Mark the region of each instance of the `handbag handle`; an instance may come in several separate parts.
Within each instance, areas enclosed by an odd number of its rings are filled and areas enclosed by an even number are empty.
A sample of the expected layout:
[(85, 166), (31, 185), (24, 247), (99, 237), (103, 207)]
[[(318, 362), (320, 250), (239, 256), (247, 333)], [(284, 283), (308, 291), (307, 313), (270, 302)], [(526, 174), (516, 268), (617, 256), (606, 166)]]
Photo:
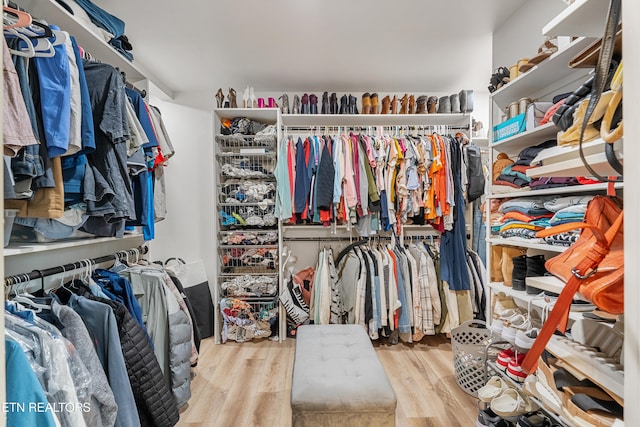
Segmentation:
[[(609, 179), (601, 176), (593, 170), (584, 157), (583, 144), (584, 135), (590, 118), (594, 111), (606, 84), (607, 77), (613, 54), (617, 29), (621, 11), (621, 0), (611, 0), (610, 2), (605, 31), (595, 72), (594, 81), (581, 129), (579, 143), (579, 155), (584, 165), (591, 175), (600, 181), (605, 182), (610, 182)], [(605, 151), (609, 149), (607, 157), (611, 157), (613, 147), (606, 147)], [(618, 165), (612, 165), (617, 172), (621, 173), (622, 171), (618, 169), (620, 165), (618, 161)]]
[[(611, 227), (604, 233), (597, 227), (584, 223), (579, 223), (575, 225), (569, 224), (564, 224), (545, 231), (547, 235), (556, 234), (553, 230), (555, 229), (557, 233), (577, 228), (587, 228), (594, 232), (597, 240), (588, 250), (581, 261), (572, 270), (572, 275), (563, 288), (551, 312), (540, 331), (530, 350), (525, 357), (521, 366), (522, 370), (531, 375), (537, 368), (537, 362), (557, 327), (562, 332), (566, 331), (571, 303), (583, 280), (595, 273), (599, 264), (607, 254), (616, 235), (623, 225), (625, 211), (621, 211)], [(540, 231), (536, 235), (544, 233)]]

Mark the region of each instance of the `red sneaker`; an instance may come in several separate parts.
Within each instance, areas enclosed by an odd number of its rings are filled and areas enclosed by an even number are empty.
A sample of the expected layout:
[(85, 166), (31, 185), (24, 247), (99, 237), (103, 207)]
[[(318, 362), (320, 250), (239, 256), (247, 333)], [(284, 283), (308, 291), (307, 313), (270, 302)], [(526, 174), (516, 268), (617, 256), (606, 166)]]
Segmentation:
[(515, 381), (521, 383), (525, 381), (527, 374), (521, 370), (521, 364), (525, 357), (527, 353), (520, 353), (510, 361), (508, 365), (506, 372), (509, 377)]

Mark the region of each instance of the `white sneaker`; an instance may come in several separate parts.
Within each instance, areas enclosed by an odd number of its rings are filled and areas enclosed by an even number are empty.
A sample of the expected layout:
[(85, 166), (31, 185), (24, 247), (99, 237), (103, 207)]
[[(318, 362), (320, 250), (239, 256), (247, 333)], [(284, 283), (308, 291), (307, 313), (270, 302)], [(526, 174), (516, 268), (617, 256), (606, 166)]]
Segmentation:
[(525, 350), (530, 350), (538, 335), (539, 329), (537, 328), (532, 328), (526, 331), (522, 330), (517, 330), (515, 340), (515, 345), (519, 348)]

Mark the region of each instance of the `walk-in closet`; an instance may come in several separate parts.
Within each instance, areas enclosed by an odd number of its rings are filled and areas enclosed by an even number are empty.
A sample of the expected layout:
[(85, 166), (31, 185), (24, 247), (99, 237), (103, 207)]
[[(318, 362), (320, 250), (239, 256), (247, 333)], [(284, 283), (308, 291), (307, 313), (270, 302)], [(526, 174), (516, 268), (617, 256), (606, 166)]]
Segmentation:
[(639, 292), (633, 284), (639, 272), (638, 179), (625, 161), (639, 151), (633, 137), (640, 133), (637, 115), (640, 7), (632, 0), (513, 0), (418, 2), (251, 0), (180, 5), (163, 0), (150, 3), (97, 0), (8, 0), (3, 3), (3, 262), (0, 269), (4, 276), (0, 378), (0, 426), (124, 427), (305, 426), (615, 427), (640, 425), (640, 410), (632, 399), (640, 393)]

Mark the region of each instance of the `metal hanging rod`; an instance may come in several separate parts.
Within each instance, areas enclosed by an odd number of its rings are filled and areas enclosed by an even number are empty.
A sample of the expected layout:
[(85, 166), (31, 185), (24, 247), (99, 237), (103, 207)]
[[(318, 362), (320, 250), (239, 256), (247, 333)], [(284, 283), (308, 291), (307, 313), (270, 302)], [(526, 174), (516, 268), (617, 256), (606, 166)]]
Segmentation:
[(90, 265), (95, 265), (109, 261), (121, 260), (122, 258), (137, 254), (142, 255), (148, 253), (148, 246), (141, 246), (137, 248), (120, 251), (113, 254), (95, 258), (81, 260), (73, 263), (41, 270), (33, 270), (33, 272), (5, 277), (5, 286), (11, 286), (20, 283), (25, 283), (35, 279), (42, 278), (53, 275), (72, 271), (81, 268), (87, 267), (87, 262)]

